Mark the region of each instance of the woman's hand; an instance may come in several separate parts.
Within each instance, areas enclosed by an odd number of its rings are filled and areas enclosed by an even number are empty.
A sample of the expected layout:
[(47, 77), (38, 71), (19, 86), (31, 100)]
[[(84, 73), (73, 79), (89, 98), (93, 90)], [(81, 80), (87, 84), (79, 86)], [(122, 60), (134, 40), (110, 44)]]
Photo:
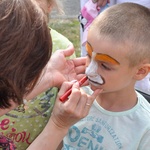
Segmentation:
[(57, 50), (51, 57), (48, 63), (41, 74), (39, 80), (32, 91), (32, 92), (25, 96), (25, 99), (31, 99), (43, 92), (49, 88), (53, 87), (57, 87), (59, 88), (64, 81), (68, 81), (75, 80), (73, 79), (80, 80), (84, 75), (85, 77), (85, 69), (86, 57), (83, 57), (71, 59), (70, 60), (65, 57), (67, 57), (71, 56), (74, 52), (74, 48), (73, 45), (70, 45), (67, 49), (63, 50)]
[(74, 53), (74, 49), (73, 45), (70, 45), (67, 49), (63, 50), (57, 50), (51, 57), (49, 62), (48, 63), (46, 72), (48, 72), (45, 74), (47, 79), (48, 78), (49, 78), (49, 82), (53, 82), (53, 86), (60, 87), (63, 82), (66, 81), (70, 81), (75, 79), (77, 80), (81, 79), (84, 75), (85, 69), (86, 58), (84, 57), (77, 58), (71, 59), (67, 59), (66, 57), (70, 56)]
[[(78, 82), (74, 83), (73, 86), (72, 85), (72, 83), (64, 82), (58, 94), (57, 98), (53, 111), (51, 118), (51, 119), (57, 127), (63, 130), (65, 129), (68, 130), (70, 126), (71, 126), (81, 119), (85, 117), (88, 113), (93, 102), (98, 94), (99, 94), (100, 90), (97, 90), (91, 95), (86, 94), (82, 89), (80, 89)], [(61, 102), (59, 99), (59, 97), (63, 95), (66, 91), (66, 90), (70, 88), (72, 86), (72, 92), (69, 98), (65, 102)]]
[(103, 7), (104, 6), (108, 3), (110, 3), (110, 0), (91, 0), (94, 2), (92, 3), (97, 3), (98, 8), (99, 7)]
[[(55, 103), (51, 117), (43, 131), (40, 134), (31, 144), (28, 148), (27, 150), (34, 150), (32, 149), (41, 150), (41, 149), (48, 150), (56, 150), (58, 146), (63, 139), (67, 133), (70, 127), (82, 118), (86, 116), (87, 115), (92, 104), (95, 99), (99, 93), (101, 91), (97, 90), (91, 95), (91, 96), (84, 93), (80, 88), (78, 82), (77, 82), (72, 86), (73, 83), (64, 82), (58, 94), (57, 99)], [(59, 97), (63, 95), (71, 86), (72, 88), (72, 92), (68, 100), (63, 103), (59, 100)]]

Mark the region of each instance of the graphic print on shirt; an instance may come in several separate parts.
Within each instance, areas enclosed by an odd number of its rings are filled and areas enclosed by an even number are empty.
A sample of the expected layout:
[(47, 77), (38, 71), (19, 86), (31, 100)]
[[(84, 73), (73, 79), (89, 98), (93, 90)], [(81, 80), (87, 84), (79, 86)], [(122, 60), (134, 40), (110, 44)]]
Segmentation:
[(16, 147), (13, 142), (13, 141), (7, 138), (2, 135), (0, 135), (0, 149), (5, 150), (15, 150), (16, 148)]
[[(107, 142), (109, 137), (110, 140), (111, 138), (111, 148), (112, 146), (115, 150), (119, 150), (123, 149), (122, 143), (112, 127), (109, 124), (106, 120), (101, 120), (103, 119), (91, 116), (89, 116), (79, 121), (81, 122), (77, 125), (76, 124), (70, 128), (67, 138), (68, 141), (64, 143), (64, 150), (108, 150), (107, 148), (109, 143)], [(79, 124), (80, 128), (78, 128), (78, 126)]]

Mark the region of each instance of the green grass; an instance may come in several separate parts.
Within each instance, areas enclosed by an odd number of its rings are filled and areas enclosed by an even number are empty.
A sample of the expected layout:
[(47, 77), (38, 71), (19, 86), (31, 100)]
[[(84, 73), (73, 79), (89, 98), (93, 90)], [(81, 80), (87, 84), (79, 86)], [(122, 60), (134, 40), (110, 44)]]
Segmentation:
[(75, 52), (77, 57), (81, 56), (80, 55), (81, 48), (80, 47), (80, 25), (78, 20), (76, 19), (50, 19), (50, 24), (49, 22), (50, 27), (54, 29), (60, 33), (68, 38), (73, 44), (75, 48)]

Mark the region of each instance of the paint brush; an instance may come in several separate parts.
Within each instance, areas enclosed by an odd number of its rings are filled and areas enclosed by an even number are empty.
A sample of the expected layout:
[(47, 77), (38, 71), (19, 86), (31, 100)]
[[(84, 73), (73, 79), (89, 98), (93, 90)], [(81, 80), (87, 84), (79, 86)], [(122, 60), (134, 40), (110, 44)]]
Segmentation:
[[(66, 91), (67, 92), (63, 94), (59, 99), (61, 102), (65, 102), (65, 101), (71, 93), (72, 91), (72, 87)], [(77, 81), (79, 82), (79, 86), (80, 86), (88, 79), (85, 75), (81, 80)]]

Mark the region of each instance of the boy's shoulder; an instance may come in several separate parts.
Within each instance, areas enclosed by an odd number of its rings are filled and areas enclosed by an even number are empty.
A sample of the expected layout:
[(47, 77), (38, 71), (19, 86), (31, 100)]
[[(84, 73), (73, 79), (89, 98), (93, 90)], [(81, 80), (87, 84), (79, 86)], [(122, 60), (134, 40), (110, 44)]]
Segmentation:
[(144, 113), (143, 116), (144, 118), (144, 114), (146, 114), (145, 118), (146, 117), (150, 118), (150, 102), (149, 104), (148, 100), (147, 100), (142, 96), (144, 95), (141, 95), (138, 91), (137, 94), (139, 102), (142, 112), (140, 113)]
[[(150, 102), (149, 104), (148, 100), (145, 99), (143, 95), (136, 91), (138, 99), (138, 103), (137, 104), (132, 110), (139, 111), (137, 112), (140, 117), (141, 117), (141, 115), (146, 118), (150, 121), (149, 117), (150, 119)], [(86, 92), (86, 93), (91, 95), (93, 92), (89, 86), (85, 86), (81, 88)]]

